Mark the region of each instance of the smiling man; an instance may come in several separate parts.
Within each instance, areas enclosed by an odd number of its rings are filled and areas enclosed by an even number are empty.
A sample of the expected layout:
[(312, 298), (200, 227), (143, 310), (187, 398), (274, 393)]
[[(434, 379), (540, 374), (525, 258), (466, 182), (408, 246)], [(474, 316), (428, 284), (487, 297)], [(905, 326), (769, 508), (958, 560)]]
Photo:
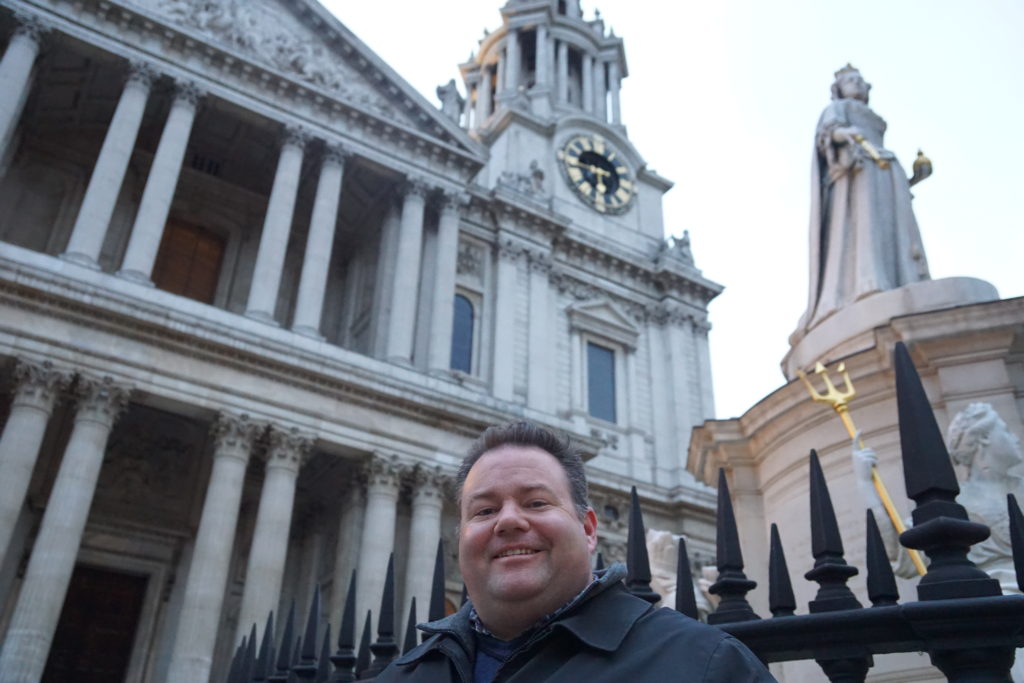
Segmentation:
[(597, 518), (588, 503), (583, 461), (567, 441), (532, 423), (521, 422), (487, 429), (474, 444), (458, 471), (459, 563), (470, 599), (457, 614), (419, 626), (431, 637), (395, 662), (375, 680), (480, 683), (503, 681), (555, 681), (570, 682), (630, 681), (737, 682), (774, 680), (759, 661), (730, 635), (666, 608), (656, 609), (627, 592), (622, 583), (626, 568), (619, 563), (598, 574), (591, 570), (591, 555), (596, 545)]

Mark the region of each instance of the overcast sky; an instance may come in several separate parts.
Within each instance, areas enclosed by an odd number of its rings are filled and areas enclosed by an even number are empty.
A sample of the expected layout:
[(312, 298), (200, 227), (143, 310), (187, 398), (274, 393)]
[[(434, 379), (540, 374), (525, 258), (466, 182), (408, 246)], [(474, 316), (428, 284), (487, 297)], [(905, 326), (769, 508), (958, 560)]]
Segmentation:
[[(652, 169), (677, 183), (665, 198), (665, 228), (670, 235), (689, 229), (698, 268), (727, 289), (711, 305), (711, 348), (718, 417), (738, 416), (784, 383), (779, 364), (807, 300), (807, 242), (813, 133), (820, 112), (828, 103), (833, 71), (851, 61), (872, 85), (871, 107), (889, 122), (885, 146), (896, 153), (908, 171), (919, 147), (933, 160), (934, 175), (915, 188), (915, 208), (933, 278), (974, 275), (995, 284), (1003, 298), (1024, 295), (1024, 224), (1020, 206), (1024, 191), (1024, 4), (1018, 0), (871, 0), (843, 3), (823, 0), (667, 2), (663, 0), (584, 1), (585, 18), (596, 8), (625, 43), (629, 74), (623, 85), (622, 114), (631, 140)], [(499, 27), (501, 0), (398, 0), (378, 3), (332, 0), (324, 2), (355, 33), (433, 103), (435, 86), (458, 76), (457, 64), (466, 60), (485, 30)]]

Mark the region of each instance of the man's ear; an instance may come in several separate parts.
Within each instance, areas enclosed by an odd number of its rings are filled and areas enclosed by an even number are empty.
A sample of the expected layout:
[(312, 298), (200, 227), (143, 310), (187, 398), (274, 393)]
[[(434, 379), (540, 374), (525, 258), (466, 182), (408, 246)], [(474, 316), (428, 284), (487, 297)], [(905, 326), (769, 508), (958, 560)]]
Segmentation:
[(583, 518), (583, 528), (587, 537), (588, 549), (592, 554), (596, 548), (597, 542), (597, 519), (596, 514), (592, 508), (588, 508)]

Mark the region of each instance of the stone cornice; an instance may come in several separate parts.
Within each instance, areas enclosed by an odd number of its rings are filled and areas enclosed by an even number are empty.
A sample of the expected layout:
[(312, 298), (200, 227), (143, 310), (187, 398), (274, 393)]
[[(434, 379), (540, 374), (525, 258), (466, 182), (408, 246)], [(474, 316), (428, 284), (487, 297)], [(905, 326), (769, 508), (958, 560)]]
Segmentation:
[[(432, 135), (386, 114), (385, 108), (348, 100), (323, 88), (260, 63), (246, 55), (210, 41), (200, 33), (152, 11), (132, 5), (114, 3), (107, 0), (82, 0), (74, 23), (66, 15), (49, 13), (36, 2), (11, 0), (15, 11), (37, 18), (57, 30), (131, 59), (145, 59), (161, 72), (176, 78), (195, 80), (211, 93), (284, 123), (305, 123), (319, 135), (333, 142), (340, 130), (353, 132), (349, 141), (354, 151), (371, 158), (381, 159), (379, 150), (395, 150), (394, 158), (402, 161), (381, 161), (401, 171), (408, 170), (410, 153), (436, 173), (455, 174), (464, 182), (473, 176), (485, 162), (487, 150), (467, 137), (457, 140), (440, 119), (420, 121), (423, 126), (433, 123)], [(344, 55), (351, 55), (361, 69), (366, 69), (381, 91), (409, 116), (421, 111), (426, 102), (414, 102), (412, 95), (400, 91), (392, 81), (396, 78), (385, 65), (373, 64), (359, 53), (367, 49), (354, 37), (335, 30), (325, 34)], [(283, 96), (293, 101), (286, 111), (274, 102)], [(181, 54), (173, 60), (163, 55), (173, 51)], [(196, 56), (204, 70), (195, 70)], [(125, 43), (125, 35), (135, 38), (132, 44)], [(291, 0), (307, 9), (302, 0)], [(146, 45), (162, 46), (163, 52)], [(325, 22), (318, 18), (321, 29)]]

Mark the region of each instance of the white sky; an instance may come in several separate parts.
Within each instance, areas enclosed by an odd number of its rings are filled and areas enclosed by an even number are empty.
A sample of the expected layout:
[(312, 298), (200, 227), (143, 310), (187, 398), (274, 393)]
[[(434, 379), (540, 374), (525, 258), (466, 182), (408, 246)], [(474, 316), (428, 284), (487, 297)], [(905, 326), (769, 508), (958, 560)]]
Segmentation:
[[(718, 417), (738, 416), (784, 383), (779, 365), (807, 298), (807, 242), (813, 133), (818, 115), (828, 103), (833, 71), (851, 61), (872, 85), (871, 107), (888, 121), (887, 147), (897, 154), (908, 171), (919, 147), (933, 160), (934, 175), (915, 188), (915, 208), (933, 278), (970, 275), (991, 281), (1004, 298), (1024, 295), (1024, 222), (1019, 205), (1024, 193), (1024, 3), (1014, 0), (864, 0), (847, 4), (826, 0), (711, 0), (675, 2), (664, 0), (583, 0), (585, 18), (596, 8), (625, 43), (630, 76), (624, 81), (622, 111), (629, 136), (650, 167), (677, 184), (665, 197), (665, 226), (670, 235), (689, 229), (698, 268), (727, 289), (711, 305), (711, 348)], [(396, 0), (389, 2), (322, 0), (346, 25), (433, 103), (435, 86), (458, 76), (457, 64), (466, 60), (484, 31), (499, 26), (501, 0)]]

